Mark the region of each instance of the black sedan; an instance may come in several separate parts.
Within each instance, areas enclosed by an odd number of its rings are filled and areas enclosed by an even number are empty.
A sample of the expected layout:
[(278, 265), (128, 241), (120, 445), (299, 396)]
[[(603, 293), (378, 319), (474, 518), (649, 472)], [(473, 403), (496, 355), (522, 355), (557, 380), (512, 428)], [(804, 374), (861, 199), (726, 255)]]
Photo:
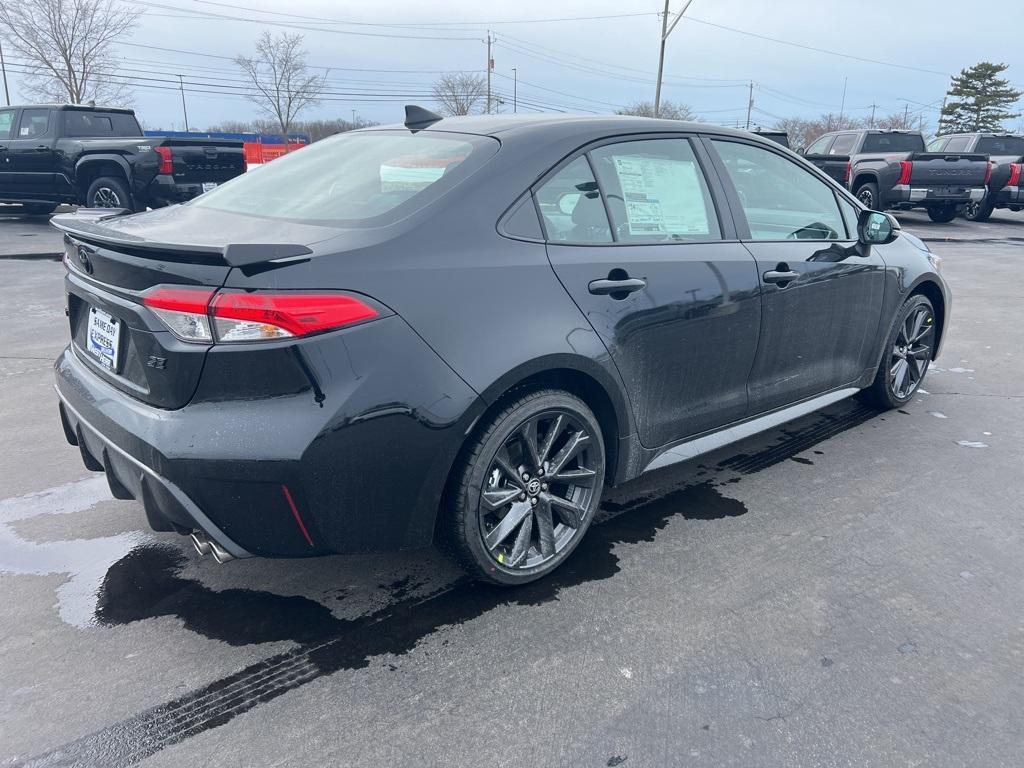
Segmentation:
[(719, 447), (862, 391), (885, 408), (907, 404), (924, 377), (948, 325), (950, 298), (935, 256), (887, 215), (865, 210), (848, 192), (777, 143), (743, 132), (699, 124), (621, 117), (492, 116), (443, 119), (411, 106), (405, 124), (340, 134), (273, 162), (184, 204), (133, 216), (86, 210), (53, 219), (64, 232), (70, 343), (55, 365), (62, 425), (89, 469), (105, 472), (114, 497), (139, 499), (152, 529), (190, 534), (198, 550), (222, 561), (251, 555), (285, 557), (441, 545), (477, 578), (508, 585), (539, 578), (569, 557), (593, 519), (605, 487)]

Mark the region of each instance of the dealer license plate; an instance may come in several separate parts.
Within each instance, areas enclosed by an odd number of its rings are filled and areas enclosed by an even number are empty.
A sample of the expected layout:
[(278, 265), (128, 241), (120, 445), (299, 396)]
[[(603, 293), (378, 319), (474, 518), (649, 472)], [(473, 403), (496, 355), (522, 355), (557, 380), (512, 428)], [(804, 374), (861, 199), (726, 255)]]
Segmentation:
[(212, 190), (217, 187), (217, 182), (203, 182), (201, 186), (204, 193)]
[(113, 372), (117, 370), (119, 337), (121, 324), (118, 319), (94, 307), (90, 307), (88, 320), (87, 347), (89, 353), (104, 367)]

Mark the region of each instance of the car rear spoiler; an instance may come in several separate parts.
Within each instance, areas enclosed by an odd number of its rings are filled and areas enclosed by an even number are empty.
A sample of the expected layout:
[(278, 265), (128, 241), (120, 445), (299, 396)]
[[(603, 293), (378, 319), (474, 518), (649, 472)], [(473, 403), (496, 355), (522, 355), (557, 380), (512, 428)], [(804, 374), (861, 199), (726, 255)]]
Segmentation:
[(228, 244), (222, 247), (153, 242), (103, 225), (105, 221), (132, 213), (126, 209), (96, 208), (80, 208), (76, 212), (57, 215), (51, 219), (51, 224), (66, 235), (95, 244), (130, 250), (134, 252), (174, 253), (179, 255), (194, 254), (206, 259), (219, 256), (230, 267), (243, 267), (265, 263), (275, 263), (308, 257), (313, 252), (307, 247), (300, 244), (266, 243), (244, 243)]

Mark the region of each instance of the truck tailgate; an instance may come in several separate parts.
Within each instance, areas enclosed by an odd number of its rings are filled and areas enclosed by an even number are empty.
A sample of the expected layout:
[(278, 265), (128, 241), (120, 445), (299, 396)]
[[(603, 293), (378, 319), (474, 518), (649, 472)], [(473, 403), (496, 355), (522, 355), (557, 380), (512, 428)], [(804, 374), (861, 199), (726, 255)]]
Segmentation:
[(246, 169), (243, 142), (205, 142), (200, 139), (181, 139), (169, 138), (162, 140), (161, 146), (171, 148), (174, 180), (179, 184), (197, 184), (205, 182), (222, 183), (243, 173)]
[(983, 154), (951, 153), (913, 153), (909, 158), (912, 163), (911, 178), (911, 185), (944, 186), (984, 186), (988, 173), (988, 156)]

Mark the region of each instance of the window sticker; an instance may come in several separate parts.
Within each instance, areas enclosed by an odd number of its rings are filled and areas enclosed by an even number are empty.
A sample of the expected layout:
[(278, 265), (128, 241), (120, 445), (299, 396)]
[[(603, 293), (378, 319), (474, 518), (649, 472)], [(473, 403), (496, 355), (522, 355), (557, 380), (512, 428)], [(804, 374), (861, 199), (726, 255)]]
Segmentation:
[(614, 162), (625, 204), (629, 235), (710, 235), (708, 215), (696, 167), (693, 162), (653, 157), (627, 155), (614, 157)]

